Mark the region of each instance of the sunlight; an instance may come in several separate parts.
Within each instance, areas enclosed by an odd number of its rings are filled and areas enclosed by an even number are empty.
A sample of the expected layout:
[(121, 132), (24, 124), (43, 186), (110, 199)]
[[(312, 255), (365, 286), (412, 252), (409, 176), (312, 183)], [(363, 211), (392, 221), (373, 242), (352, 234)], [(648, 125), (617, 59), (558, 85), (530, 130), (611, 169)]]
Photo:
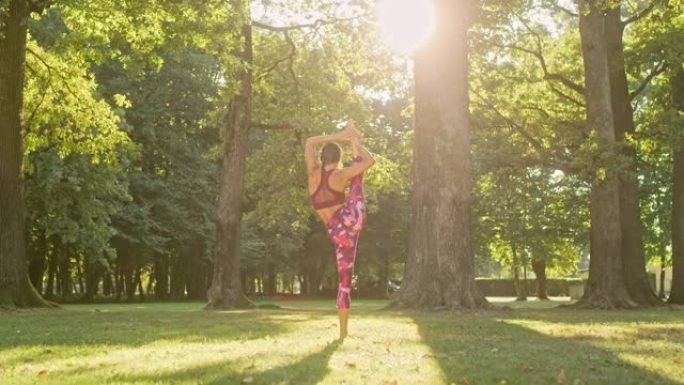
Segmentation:
[(435, 25), (434, 7), (431, 0), (381, 0), (378, 7), (378, 20), (381, 31), (388, 45), (399, 54), (410, 54), (422, 45), (433, 32)]

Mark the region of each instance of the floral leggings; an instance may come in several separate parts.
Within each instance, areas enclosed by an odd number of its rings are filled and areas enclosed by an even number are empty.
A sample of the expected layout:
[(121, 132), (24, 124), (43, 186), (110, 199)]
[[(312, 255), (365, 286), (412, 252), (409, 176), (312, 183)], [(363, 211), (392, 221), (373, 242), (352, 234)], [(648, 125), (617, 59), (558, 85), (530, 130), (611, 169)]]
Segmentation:
[[(339, 283), (336, 305), (338, 309), (348, 309), (350, 306), (351, 284), (354, 265), (356, 255), (357, 243), (359, 236), (366, 222), (367, 216), (365, 198), (363, 191), (362, 175), (358, 175), (351, 179), (350, 188), (347, 203), (337, 211), (326, 225), (328, 234), (336, 247), (336, 258)], [(360, 158), (354, 158), (354, 161), (360, 161)]]

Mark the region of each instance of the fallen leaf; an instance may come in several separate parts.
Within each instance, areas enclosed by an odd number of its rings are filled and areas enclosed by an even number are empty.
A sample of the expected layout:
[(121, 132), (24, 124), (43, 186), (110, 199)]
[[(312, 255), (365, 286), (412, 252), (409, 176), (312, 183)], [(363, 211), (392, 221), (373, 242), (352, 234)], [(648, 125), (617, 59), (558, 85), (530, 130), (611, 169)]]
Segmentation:
[(496, 353), (500, 350), (497, 348), (492, 348), (491, 351), (491, 353)]
[(48, 372), (46, 372), (48, 371), (44, 369), (40, 371), (39, 371), (38, 375), (41, 376), (46, 376)]
[(356, 368), (356, 363), (350, 362), (346, 362), (346, 364), (345, 362), (346, 366), (354, 368)]
[(253, 377), (250, 376), (250, 377), (243, 378), (242, 383), (247, 384), (253, 383), (254, 381)]

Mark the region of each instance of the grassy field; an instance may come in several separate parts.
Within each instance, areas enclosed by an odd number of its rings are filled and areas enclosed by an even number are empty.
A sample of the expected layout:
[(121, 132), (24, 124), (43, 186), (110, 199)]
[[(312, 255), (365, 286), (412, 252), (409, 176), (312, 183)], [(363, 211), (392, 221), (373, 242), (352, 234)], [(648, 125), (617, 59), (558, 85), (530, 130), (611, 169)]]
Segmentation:
[(492, 311), (457, 313), (404, 312), (381, 310), (386, 302), (355, 300), (353, 304), (349, 338), (339, 343), (334, 303), (330, 300), (277, 302), (284, 308), (218, 312), (203, 311), (201, 303), (136, 304), (124, 305), (71, 305), (59, 310), (22, 311), (0, 314), (0, 385), (34, 384), (385, 384), (684, 384), (684, 309), (666, 309), (604, 312), (548, 309), (554, 302), (530, 302)]

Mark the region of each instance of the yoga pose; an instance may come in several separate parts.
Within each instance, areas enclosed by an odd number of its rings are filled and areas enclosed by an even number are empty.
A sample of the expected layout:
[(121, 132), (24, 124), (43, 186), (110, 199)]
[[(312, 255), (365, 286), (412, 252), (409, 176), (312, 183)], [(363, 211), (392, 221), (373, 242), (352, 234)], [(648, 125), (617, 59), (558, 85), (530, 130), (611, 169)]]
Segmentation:
[[(355, 126), (353, 121), (349, 121), (345, 129), (332, 135), (311, 137), (307, 139), (305, 152), (308, 174), (308, 186), (313, 205), (325, 225), (328, 235), (336, 247), (336, 260), (339, 282), (336, 305), (340, 323), (340, 340), (347, 336), (348, 313), (350, 305), (351, 283), (358, 239), (366, 221), (366, 208), (362, 180), (364, 171), (374, 164), (374, 160), (369, 152), (362, 146), (362, 136)], [(346, 140), (351, 141), (353, 158), (351, 164), (343, 168), (339, 167), (342, 156), (342, 150), (335, 140), (341, 141)], [(347, 181), (350, 181), (349, 197), (345, 198), (344, 189)], [(325, 143), (318, 160), (316, 154), (316, 146)]]

